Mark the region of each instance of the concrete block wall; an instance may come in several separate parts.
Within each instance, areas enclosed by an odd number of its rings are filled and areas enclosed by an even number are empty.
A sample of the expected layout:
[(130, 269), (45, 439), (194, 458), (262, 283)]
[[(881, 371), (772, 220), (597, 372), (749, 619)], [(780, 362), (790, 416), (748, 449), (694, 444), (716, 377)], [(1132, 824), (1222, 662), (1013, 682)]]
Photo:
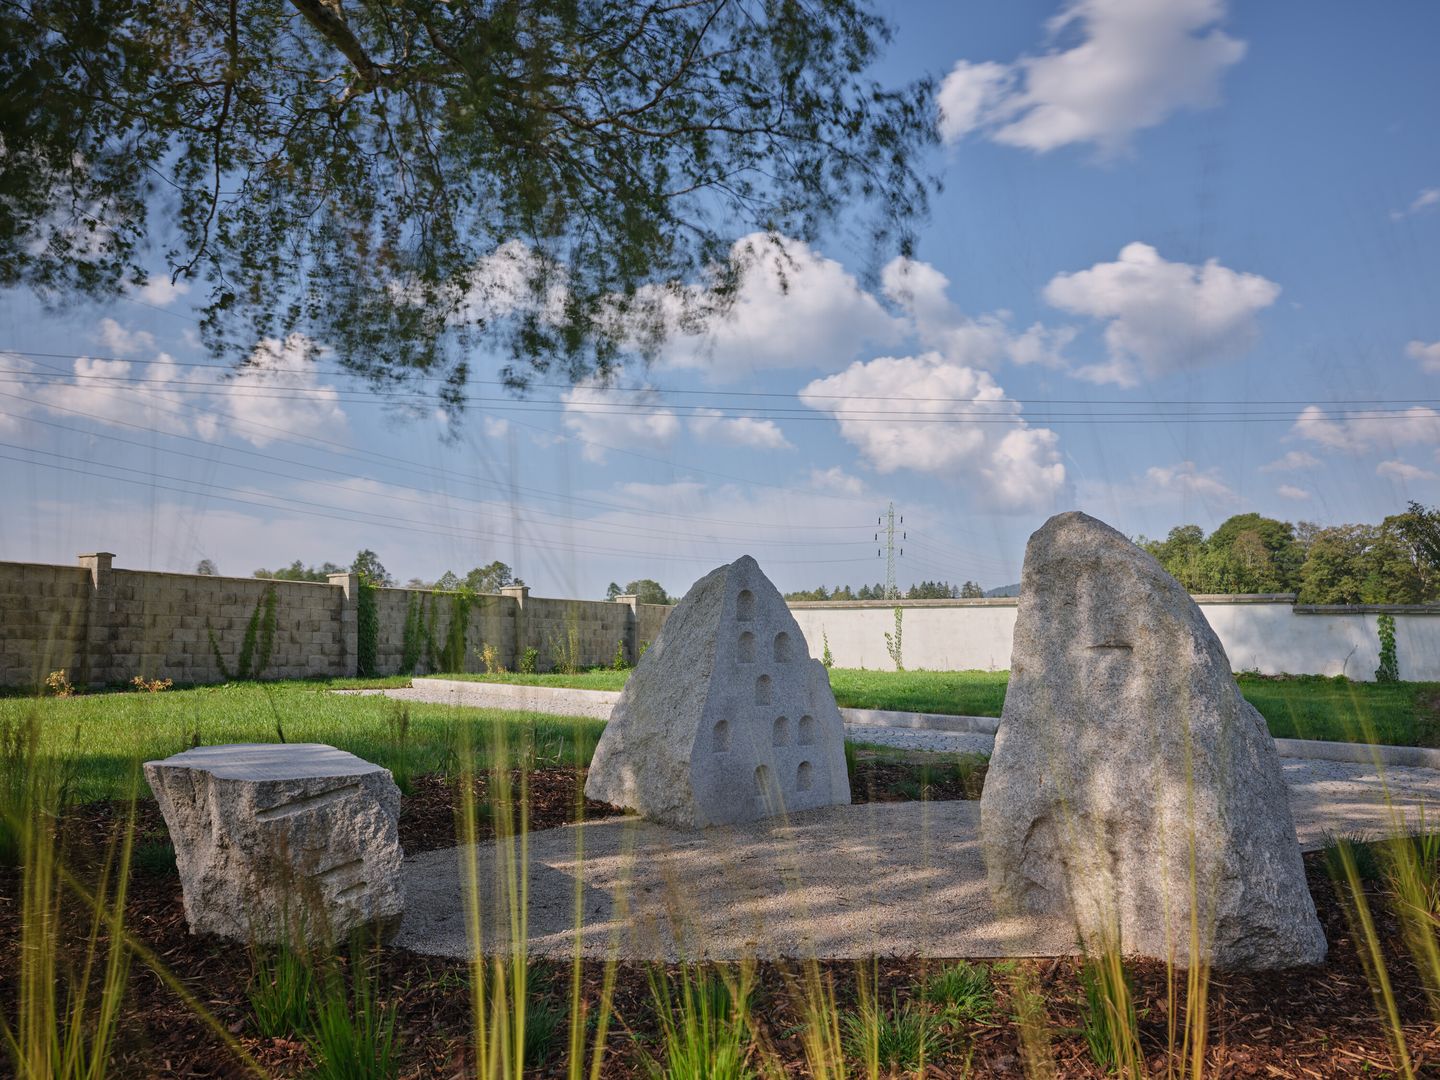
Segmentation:
[[(279, 581), (116, 569), (111, 552), (80, 555), (78, 567), (0, 562), (0, 686), (31, 689), (41, 685), (49, 672), (62, 669), (76, 685), (124, 684), (137, 675), (186, 683), (214, 683), (236, 675), (248, 627), (259, 609), (258, 629), (264, 625), (265, 597), (272, 589), (276, 600), (272, 654), (261, 678), (340, 677), (354, 675), (357, 669), (359, 578), (343, 572), (322, 583)], [(620, 603), (532, 598), (523, 586), (473, 598), (468, 610), (464, 671), (483, 671), (482, 647), (493, 645), (502, 664), (514, 671), (525, 648), (537, 648), (541, 671), (554, 667), (556, 648), (566, 648), (573, 628), (580, 666), (610, 665), (619, 641), (633, 664), (640, 641), (652, 641), (668, 608), (634, 604), (634, 597)], [(424, 590), (378, 589), (375, 594), (377, 622), (376, 673), (401, 674), (407, 617), (413, 603), (442, 646), (454, 611), (451, 597)], [(426, 650), (422, 647), (415, 671), (428, 673)]]
[(0, 685), (31, 688), (42, 684), (48, 672), (62, 669), (74, 674), (82, 667), (86, 653), (91, 595), (91, 574), (87, 568), (21, 563), (0, 563)]
[(522, 589), (526, 595), (520, 598), (517, 650), (538, 649), (538, 670), (553, 670), (573, 647), (580, 666), (607, 665), (613, 662), (618, 644), (623, 644), (629, 662), (633, 663), (635, 656), (634, 612), (632, 604), (625, 602), (601, 602), (537, 598), (528, 596), (528, 589)]

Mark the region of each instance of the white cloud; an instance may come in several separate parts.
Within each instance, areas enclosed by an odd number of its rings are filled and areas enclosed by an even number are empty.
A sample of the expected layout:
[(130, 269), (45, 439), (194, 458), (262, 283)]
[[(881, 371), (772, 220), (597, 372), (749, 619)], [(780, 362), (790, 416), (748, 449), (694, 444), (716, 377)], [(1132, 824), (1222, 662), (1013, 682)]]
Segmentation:
[(1426, 406), (1413, 406), (1405, 410), (1383, 411), (1368, 410), (1363, 417), (1341, 420), (1333, 419), (1319, 406), (1311, 405), (1302, 410), (1291, 429), (1290, 436), (1304, 438), (1333, 449), (1357, 453), (1379, 448), (1415, 443), (1440, 444), (1440, 412)]
[(883, 269), (881, 284), (886, 297), (902, 309), (913, 325), (913, 332), (924, 348), (938, 352), (949, 362), (973, 367), (994, 368), (1005, 360), (1022, 365), (1033, 364), (1053, 368), (1066, 367), (1063, 351), (1076, 335), (1074, 327), (1051, 328), (1037, 322), (1019, 334), (1011, 328), (1009, 312), (1001, 311), (972, 318), (964, 314), (949, 298), (949, 279), (931, 264), (903, 258), (894, 259)]
[(161, 433), (194, 435), (213, 441), (226, 431), (259, 447), (295, 434), (331, 436), (342, 433), (347, 423), (335, 388), (318, 384), (306, 338), (292, 334), (283, 344), (270, 338), (260, 343), (240, 370), (230, 375), (181, 365), (163, 351), (150, 363), (82, 357), (74, 360), (71, 380), (49, 380), (31, 390), (32, 399), (53, 411), (81, 415), (104, 424), (145, 426)]
[(1419, 362), (1422, 371), (1431, 374), (1440, 374), (1440, 341), (1427, 344), (1418, 340), (1413, 340), (1406, 347), (1406, 356)]
[(1313, 455), (1305, 451), (1293, 450), (1286, 453), (1281, 458), (1259, 467), (1259, 472), (1272, 472), (1293, 471), (1321, 466), (1321, 461)]
[(859, 496), (865, 492), (865, 484), (863, 480), (847, 472), (839, 466), (833, 466), (824, 470), (813, 468), (810, 473), (810, 485), (817, 489), (850, 496)]
[(583, 442), (582, 455), (586, 460), (597, 463), (605, 461), (607, 451), (613, 443), (625, 448), (636, 445), (667, 446), (679, 432), (680, 425), (673, 410), (661, 406), (661, 397), (652, 389), (643, 387), (639, 393), (628, 392), (621, 396), (614, 395), (603, 386), (586, 382), (577, 384), (561, 396), (564, 406), (564, 426)]
[(318, 382), (313, 362), (314, 344), (302, 334), (290, 334), (283, 343), (276, 339), (264, 339), (255, 348), (240, 372), (225, 382), (231, 417), (236, 421), (235, 433), (259, 448), (288, 435), (310, 435), (333, 436), (346, 428), (346, 416), (339, 403), (337, 389)]
[[(1053, 430), (1027, 428), (1017, 403), (1008, 399), (989, 373), (946, 361), (938, 352), (912, 357), (883, 357), (867, 362), (856, 362), (841, 373), (809, 383), (798, 395), (810, 407), (836, 418), (842, 437), (860, 450), (862, 457), (883, 474), (902, 469), (953, 475), (963, 483), (969, 480), (996, 509), (1015, 510), (1049, 507), (1065, 488), (1066, 476)], [(981, 416), (951, 419), (956, 410)]]
[(723, 317), (712, 317), (701, 333), (686, 333), (681, 314), (685, 302), (672, 295), (652, 294), (666, 311), (670, 336), (658, 360), (663, 366), (701, 370), (718, 380), (734, 379), (757, 371), (791, 368), (832, 371), (841, 368), (868, 347), (898, 342), (907, 330), (904, 322), (890, 315), (843, 265), (818, 253), (801, 241), (755, 233), (737, 240), (730, 255), (743, 267), (742, 283), (734, 303)]
[(1163, 492), (1184, 495), (1191, 495), (1207, 500), (1231, 503), (1238, 501), (1238, 495), (1221, 479), (1218, 468), (1201, 469), (1192, 461), (1187, 460), (1171, 466), (1153, 466), (1146, 470), (1146, 478), (1154, 487)]
[(116, 356), (128, 356), (153, 349), (155, 345), (154, 335), (142, 330), (131, 331), (120, 325), (114, 318), (102, 318), (94, 338), (108, 352)]
[(137, 297), (146, 303), (166, 308), (177, 299), (190, 291), (190, 285), (184, 281), (171, 282), (170, 277), (162, 274), (150, 276), (146, 284), (137, 292)]
[(485, 434), (491, 438), (500, 439), (506, 437), (511, 429), (510, 423), (507, 419), (488, 416), (482, 416), (482, 423)]
[(1189, 370), (1232, 359), (1251, 347), (1258, 336), (1257, 313), (1275, 302), (1281, 287), (1259, 275), (1232, 271), (1212, 259), (1202, 266), (1166, 261), (1154, 248), (1139, 241), (1124, 246), (1115, 262), (1099, 263), (1084, 271), (1057, 274), (1043, 290), (1047, 302), (1063, 310), (1107, 321), (1104, 334), (1110, 362), (1081, 369), (1075, 374), (1092, 381), (1136, 386), (1142, 373), (1154, 378), (1174, 371)]
[(1277, 494), (1286, 499), (1297, 501), (1306, 501), (1312, 498), (1310, 491), (1288, 484), (1284, 484), (1277, 487)]
[(1093, 144), (1110, 155), (1124, 148), (1136, 132), (1157, 125), (1179, 108), (1205, 108), (1218, 103), (1220, 75), (1243, 57), (1247, 45), (1217, 29), (1226, 12), (1224, 0), (1071, 0), (1045, 25), (1052, 43), (1063, 36), (1079, 39), (1068, 47), (1054, 46), (1040, 56), (1023, 56), (1011, 64), (958, 62), (942, 83), (938, 95), (940, 133), (950, 143), (976, 131), (996, 142), (1044, 152), (1069, 144)]
[(1398, 221), (1436, 206), (1440, 204), (1440, 187), (1423, 189), (1419, 192), (1406, 209), (1393, 211), (1389, 214), (1392, 220)]
[(198, 434), (210, 438), (214, 426), (202, 431), (196, 417), (189, 409), (190, 400), (184, 388), (203, 380), (195, 372), (182, 370), (168, 354), (160, 353), (153, 363), (138, 366), (126, 360), (104, 360), (81, 357), (73, 361), (71, 380), (48, 380), (31, 391), (32, 400), (53, 411), (82, 414), (85, 418), (108, 424), (135, 424), (168, 434)]
[(1376, 468), (1376, 475), (1401, 482), (1410, 482), (1440, 479), (1436, 473), (1423, 469), (1400, 460), (1387, 460), (1379, 463)]
[(727, 418), (721, 411), (712, 409), (699, 409), (690, 417), (689, 424), (692, 433), (701, 440), (754, 448), (779, 450), (794, 449), (779, 427), (771, 420), (746, 417)]

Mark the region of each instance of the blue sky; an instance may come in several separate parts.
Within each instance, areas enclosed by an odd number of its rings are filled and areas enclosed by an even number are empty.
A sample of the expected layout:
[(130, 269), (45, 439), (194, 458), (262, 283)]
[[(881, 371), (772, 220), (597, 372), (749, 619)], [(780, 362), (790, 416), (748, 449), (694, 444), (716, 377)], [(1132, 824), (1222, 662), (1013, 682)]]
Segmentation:
[[(1294, 521), (1375, 521), (1411, 500), (1440, 503), (1440, 71), (1440, 6), (1421, 0), (1365, 8), (1344, 2), (1090, 1), (891, 5), (897, 35), (881, 74), (892, 81), (928, 72), (941, 81), (944, 186), (911, 263), (872, 264), (841, 223), (814, 247), (791, 246), (790, 292), (782, 296), (762, 242), (735, 317), (702, 340), (676, 339), (652, 369), (628, 372), (620, 390), (542, 388), (520, 403), (480, 380), (458, 442), (423, 407), (400, 415), (320, 362), (306, 367), (284, 343), (269, 344), (269, 369), (225, 383), (195, 343), (191, 298), (161, 284), (109, 306), (46, 314), (25, 294), (0, 294), (0, 352), (0, 558), (60, 563), (99, 546), (133, 568), (188, 570), (205, 557), (234, 575), (299, 559), (344, 561), (368, 546), (402, 579), (504, 559), (544, 595), (601, 596), (608, 581), (651, 576), (678, 592), (710, 567), (750, 552), (782, 588), (880, 580), (875, 518), (892, 499), (907, 521), (900, 580), (973, 578), (988, 587), (1017, 581), (1025, 538), (1051, 513), (1079, 506), (1133, 535), (1255, 510)], [(500, 361), (478, 358), (477, 380), (492, 379)], [(617, 400), (645, 406), (617, 415)]]

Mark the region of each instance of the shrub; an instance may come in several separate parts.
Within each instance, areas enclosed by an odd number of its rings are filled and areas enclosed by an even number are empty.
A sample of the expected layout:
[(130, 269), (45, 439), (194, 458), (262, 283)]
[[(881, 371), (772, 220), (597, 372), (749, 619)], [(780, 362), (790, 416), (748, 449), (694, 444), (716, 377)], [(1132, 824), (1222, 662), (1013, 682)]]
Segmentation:
[(52, 696), (66, 698), (74, 696), (75, 692), (73, 685), (69, 681), (65, 669), (50, 672), (45, 679), (45, 690)]
[(173, 686), (173, 682), (170, 678), (147, 680), (143, 675), (137, 675), (130, 680), (130, 684), (138, 691), (150, 693), (157, 693), (169, 689)]
[(518, 662), (518, 672), (525, 674), (534, 674), (537, 670), (539, 654), (539, 649), (530, 646), (523, 651)]
[(833, 657), (828, 641), (828, 636), (822, 627), (822, 640), (823, 644), (821, 661), (823, 665), (827, 670), (833, 668), (834, 664)]
[(624, 639), (617, 640), (616, 647), (612, 663), (612, 670), (619, 671), (623, 671), (628, 669), (629, 665), (626, 655)]

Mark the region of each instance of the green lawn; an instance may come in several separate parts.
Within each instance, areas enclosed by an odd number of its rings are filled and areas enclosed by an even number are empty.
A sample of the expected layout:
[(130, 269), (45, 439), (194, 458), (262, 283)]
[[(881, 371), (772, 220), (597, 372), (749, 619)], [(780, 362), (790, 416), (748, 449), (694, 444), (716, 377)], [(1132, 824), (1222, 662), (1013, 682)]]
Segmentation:
[[(42, 754), (62, 760), (75, 771), (71, 797), (78, 801), (121, 795), (137, 763), (174, 754), (199, 741), (205, 744), (287, 741), (328, 743), (395, 770), (415, 774), (450, 769), (465, 742), (473, 746), (478, 768), (494, 758), (502, 743), (512, 755), (521, 751), (546, 761), (588, 763), (603, 726), (601, 721), (528, 713), (407, 703), (408, 731), (403, 748), (396, 729), (402, 706), (383, 696), (338, 695), (325, 689), (347, 683), (281, 682), (236, 684), (159, 692), (88, 694), (65, 699), (0, 698), (0, 736), (8, 735), (33, 716), (39, 723)], [(0, 774), (13, 758), (0, 753)]]
[[(1241, 691), (1265, 718), (1273, 736), (1404, 745), (1440, 745), (1440, 683), (1375, 684), (1315, 676), (1274, 679), (1240, 676)], [(999, 717), (1002, 709), (1009, 672), (880, 671), (836, 668), (829, 673), (837, 702), (842, 707)], [(620, 690), (629, 673), (600, 669), (569, 675), (482, 675), (448, 676), (477, 680), (604, 690)]]

